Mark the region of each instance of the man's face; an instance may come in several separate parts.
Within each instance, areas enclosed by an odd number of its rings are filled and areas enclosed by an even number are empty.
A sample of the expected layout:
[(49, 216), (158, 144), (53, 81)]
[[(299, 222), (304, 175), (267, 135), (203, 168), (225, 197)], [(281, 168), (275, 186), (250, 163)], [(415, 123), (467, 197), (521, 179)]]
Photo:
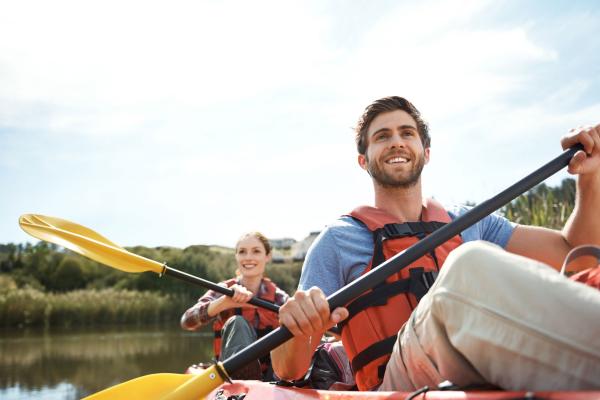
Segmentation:
[(399, 110), (379, 114), (371, 123), (367, 132), (367, 150), (365, 155), (359, 155), (359, 163), (363, 169), (367, 170), (372, 177), (380, 186), (391, 188), (410, 188), (420, 181), (420, 177), (423, 167), (429, 160), (429, 149), (424, 149), (414, 120), (407, 112)]

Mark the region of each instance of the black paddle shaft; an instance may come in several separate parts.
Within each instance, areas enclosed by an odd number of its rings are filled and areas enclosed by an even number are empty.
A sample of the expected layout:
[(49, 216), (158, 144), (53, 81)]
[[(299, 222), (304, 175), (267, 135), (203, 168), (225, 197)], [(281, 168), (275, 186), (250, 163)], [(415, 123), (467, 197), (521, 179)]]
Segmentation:
[[(189, 283), (209, 289), (211, 289), (224, 295), (231, 297), (234, 295), (234, 291), (225, 287), (219, 285), (212, 282), (167, 266), (165, 264), (163, 274), (168, 275)], [(264, 309), (278, 313), (280, 307), (276, 304), (270, 302), (254, 296), (248, 303)], [(340, 334), (340, 330), (339, 327), (333, 327), (328, 332), (335, 334)]]
[[(577, 144), (564, 152), (559, 156), (524, 178), (490, 199), (476, 206), (461, 216), (426, 237), (404, 251), (387, 260), (374, 269), (327, 297), (330, 310), (343, 306), (369, 289), (382, 282), (388, 277), (404, 268), (482, 219), (568, 165), (575, 153), (583, 148), (581, 144)], [(282, 344), (293, 336), (286, 327), (282, 326), (262, 338), (250, 346), (224, 361), (223, 368), (230, 374)]]
[[(163, 274), (171, 276), (189, 283), (213, 290), (229, 297), (233, 297), (234, 293), (233, 290), (219, 285), (207, 280), (195, 276), (170, 267), (165, 266)], [(279, 306), (275, 304), (254, 296), (248, 303), (277, 313), (279, 312)]]

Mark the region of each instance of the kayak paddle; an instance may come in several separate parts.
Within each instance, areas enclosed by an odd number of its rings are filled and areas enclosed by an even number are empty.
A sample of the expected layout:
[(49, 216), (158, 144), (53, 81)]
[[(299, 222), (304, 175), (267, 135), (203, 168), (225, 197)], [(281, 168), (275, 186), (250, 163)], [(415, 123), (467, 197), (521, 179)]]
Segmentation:
[[(566, 166), (577, 151), (581, 150), (582, 146), (578, 144), (492, 198), (478, 205), (407, 249), (382, 263), (378, 268), (374, 269), (327, 297), (328, 302), (331, 310), (344, 305), (367, 290), (382, 282), (389, 276), (402, 269), (461, 232)], [(292, 338), (292, 333), (283, 325), (240, 352), (223, 361), (213, 365), (202, 373), (188, 378), (184, 375), (174, 374), (160, 374), (143, 376), (106, 389), (86, 398), (91, 400), (130, 399), (137, 398), (171, 400), (193, 400), (203, 398), (229, 378), (228, 374), (235, 372), (250, 362), (257, 359)]]
[[(35, 214), (24, 214), (19, 219), (19, 223), (22, 229), (32, 236), (45, 241), (54, 243), (85, 256), (98, 262), (122, 271), (134, 273), (152, 271), (160, 275), (167, 275), (217, 292), (230, 297), (234, 295), (233, 290), (209, 281), (167, 266), (167, 265), (130, 252), (91, 229), (70, 221), (59, 218)], [(278, 313), (280, 306), (254, 296), (248, 303)], [(340, 331), (338, 327), (333, 327), (328, 332), (339, 335)]]
[[(162, 275), (167, 275), (214, 291), (230, 297), (234, 296), (234, 291), (209, 281), (167, 266), (167, 265), (132, 253), (117, 245), (96, 232), (84, 226), (59, 218), (35, 214), (24, 214), (19, 219), (19, 223), (22, 229), (32, 236), (45, 241), (54, 243), (106, 265), (125, 272), (138, 273), (149, 271)], [(275, 312), (279, 312), (279, 306), (254, 296), (248, 303)]]

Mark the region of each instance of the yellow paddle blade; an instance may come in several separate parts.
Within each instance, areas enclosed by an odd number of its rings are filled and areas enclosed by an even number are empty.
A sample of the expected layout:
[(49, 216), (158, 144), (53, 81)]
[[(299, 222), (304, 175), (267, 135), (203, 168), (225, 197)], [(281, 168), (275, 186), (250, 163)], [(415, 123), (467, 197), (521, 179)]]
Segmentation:
[(38, 239), (57, 244), (108, 266), (127, 272), (140, 272), (151, 271), (161, 274), (165, 268), (163, 264), (129, 252), (125, 250), (91, 229), (63, 219), (36, 214), (24, 214), (19, 219), (19, 224), (25, 232)]
[(147, 375), (119, 384), (87, 397), (84, 400), (181, 400), (194, 400), (203, 399), (213, 390), (220, 386), (224, 381), (219, 374), (215, 365), (197, 375), (183, 374), (170, 374), (164, 373)]

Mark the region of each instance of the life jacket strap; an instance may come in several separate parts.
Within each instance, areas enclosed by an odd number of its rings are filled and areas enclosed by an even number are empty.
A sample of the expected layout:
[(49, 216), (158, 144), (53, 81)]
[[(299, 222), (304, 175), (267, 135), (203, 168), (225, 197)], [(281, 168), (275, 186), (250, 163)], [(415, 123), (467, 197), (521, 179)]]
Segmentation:
[(338, 324), (342, 327), (350, 320), (360, 312), (370, 307), (386, 305), (389, 298), (404, 293), (412, 293), (418, 301), (425, 295), (437, 277), (438, 271), (429, 271), (425, 272), (423, 267), (416, 267), (409, 270), (411, 276), (407, 279), (399, 280), (376, 287), (371, 291), (357, 298), (346, 306), (349, 312), (349, 317)]
[(417, 222), (395, 223), (384, 224), (383, 228), (384, 235), (384, 239), (393, 239), (405, 237), (411, 237), (415, 236), (419, 238), (422, 238), (447, 224), (441, 222), (433, 221), (419, 221)]
[(391, 297), (402, 293), (406, 293), (409, 289), (410, 285), (409, 279), (404, 279), (380, 286), (375, 288), (371, 291), (359, 297), (346, 306), (349, 312), (349, 316), (339, 324), (345, 325), (349, 320), (360, 312), (370, 307), (377, 306), (382, 306), (387, 304), (387, 300)]
[[(355, 356), (351, 362), (352, 369), (355, 373), (377, 358), (391, 354), (395, 343), (397, 339), (397, 335), (394, 335), (380, 341), (376, 342)], [(378, 372), (380, 373), (385, 371), (385, 363), (383, 368), (378, 368)]]
[(438, 275), (438, 271), (429, 271), (425, 272), (423, 268), (418, 267), (410, 270), (410, 276), (409, 281), (410, 283), (408, 291), (414, 295), (418, 302), (428, 292), (430, 288), (433, 284)]
[[(374, 245), (374, 249), (372, 263), (372, 268), (375, 268), (387, 260), (386, 259), (383, 252), (383, 245), (384, 241), (406, 237), (416, 237), (420, 240), (437, 230), (447, 224), (446, 223), (434, 221), (420, 221), (418, 222), (394, 223), (385, 224), (382, 228), (376, 229), (372, 232)], [(439, 270), (437, 258), (434, 251), (429, 254), (431, 254)]]
[[(375, 268), (385, 261), (385, 257), (383, 251), (383, 247), (384, 233), (382, 229), (378, 229), (372, 232), (374, 245), (374, 249), (372, 261), (372, 268)], [(386, 284), (383, 282), (376, 286), (380, 286)]]

